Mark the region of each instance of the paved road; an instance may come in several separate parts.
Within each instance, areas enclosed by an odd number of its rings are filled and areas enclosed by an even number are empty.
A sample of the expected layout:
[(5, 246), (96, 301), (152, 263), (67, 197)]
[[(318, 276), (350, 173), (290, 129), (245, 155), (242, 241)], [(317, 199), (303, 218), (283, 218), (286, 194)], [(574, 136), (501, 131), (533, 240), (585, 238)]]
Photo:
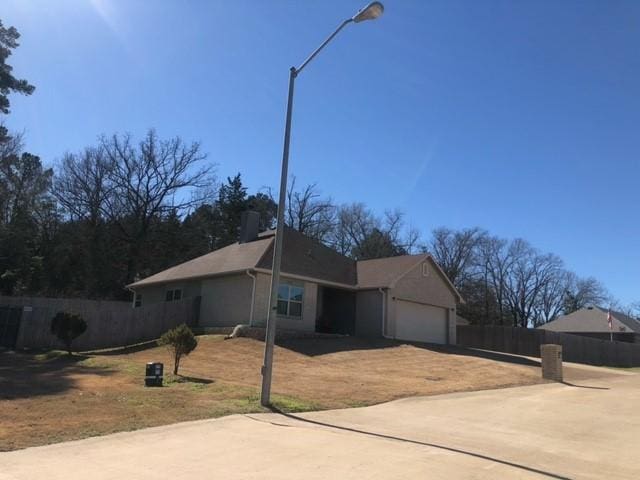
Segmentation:
[(575, 381), (573, 385), (553, 384), (469, 393), (406, 399), (366, 408), (320, 412), (291, 416), (276, 414), (235, 415), (220, 419), (185, 423), (0, 454), (0, 479), (94, 480), (199, 479), (402, 479), (413, 478), (444, 479), (551, 478), (640, 479), (640, 375), (613, 375)]

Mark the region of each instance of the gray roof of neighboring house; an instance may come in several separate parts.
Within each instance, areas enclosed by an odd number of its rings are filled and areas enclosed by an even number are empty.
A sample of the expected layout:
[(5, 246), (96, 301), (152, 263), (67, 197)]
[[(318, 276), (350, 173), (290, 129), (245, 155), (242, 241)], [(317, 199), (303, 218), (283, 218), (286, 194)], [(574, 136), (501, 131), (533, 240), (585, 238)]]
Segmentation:
[[(541, 329), (560, 332), (609, 333), (610, 331), (607, 318), (608, 310), (600, 307), (593, 307), (591, 308), (583, 308), (568, 315), (564, 315), (553, 321), (539, 327)], [(612, 330), (614, 333), (625, 332), (631, 332), (640, 333), (640, 321), (616, 311), (611, 311), (612, 321)]]
[[(310, 238), (290, 228), (285, 228), (284, 233), (282, 267), (282, 274), (296, 275), (346, 287), (367, 289), (388, 287), (414, 267), (423, 261), (429, 259), (457, 297), (461, 300), (460, 295), (439, 267), (428, 254), (408, 255), (361, 261), (357, 262)], [(141, 280), (127, 286), (131, 288), (240, 272), (255, 269), (271, 270), (273, 256), (274, 230), (260, 233), (256, 240), (242, 244), (236, 243), (178, 265)]]

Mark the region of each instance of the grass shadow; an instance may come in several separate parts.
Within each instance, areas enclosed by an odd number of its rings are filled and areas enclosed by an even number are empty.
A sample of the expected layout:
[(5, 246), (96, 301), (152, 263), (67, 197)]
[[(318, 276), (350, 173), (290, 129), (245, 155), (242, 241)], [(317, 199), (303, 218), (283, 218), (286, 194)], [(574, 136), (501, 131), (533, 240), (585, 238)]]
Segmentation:
[(469, 356), (495, 361), (520, 365), (540, 367), (540, 361), (533, 359), (511, 354), (491, 351), (472, 349), (458, 346), (404, 341), (381, 338), (348, 337), (336, 338), (314, 338), (282, 339), (275, 341), (278, 346), (311, 357), (346, 351), (373, 350), (398, 347), (402, 345), (410, 345), (414, 347), (439, 353)]
[(210, 379), (197, 377), (181, 375), (177, 375), (173, 381), (177, 383), (191, 383), (207, 385), (212, 383), (216, 380)]
[(501, 352), (476, 349), (454, 345), (447, 345), (426, 343), (403, 341), (402, 343), (414, 346), (414, 347), (432, 351), (445, 354), (450, 354), (475, 357), (500, 362), (528, 366), (541, 367), (540, 360), (524, 357), (519, 355)]
[(114, 356), (135, 353), (154, 348), (158, 346), (157, 340), (153, 340), (127, 346), (111, 348), (98, 350), (83, 352), (84, 353), (89, 354), (93, 356)]
[(458, 355), (471, 356), (501, 362), (520, 365), (540, 367), (541, 365), (540, 360), (534, 359), (512, 354), (500, 352), (474, 349), (455, 346), (448, 347), (449, 352)]
[(82, 365), (82, 362), (90, 357), (82, 355), (55, 354), (51, 352), (38, 354), (10, 352), (1, 352), (0, 357), (0, 399), (15, 399), (63, 393), (75, 387), (77, 382), (73, 377), (81, 374), (102, 375), (113, 375), (116, 371), (106, 367)]
[(386, 348), (396, 347), (402, 344), (403, 342), (381, 338), (365, 338), (344, 336), (337, 338), (304, 338), (280, 339), (275, 342), (278, 346), (304, 355), (314, 357), (334, 353), (346, 351), (383, 349)]

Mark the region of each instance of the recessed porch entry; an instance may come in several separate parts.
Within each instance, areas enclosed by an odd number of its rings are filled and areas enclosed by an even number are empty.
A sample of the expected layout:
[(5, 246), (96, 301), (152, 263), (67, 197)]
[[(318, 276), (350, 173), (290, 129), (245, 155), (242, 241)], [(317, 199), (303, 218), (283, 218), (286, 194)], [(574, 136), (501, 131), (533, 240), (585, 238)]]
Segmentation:
[(352, 291), (323, 286), (319, 286), (317, 299), (316, 332), (349, 335), (355, 335), (356, 301), (356, 294)]

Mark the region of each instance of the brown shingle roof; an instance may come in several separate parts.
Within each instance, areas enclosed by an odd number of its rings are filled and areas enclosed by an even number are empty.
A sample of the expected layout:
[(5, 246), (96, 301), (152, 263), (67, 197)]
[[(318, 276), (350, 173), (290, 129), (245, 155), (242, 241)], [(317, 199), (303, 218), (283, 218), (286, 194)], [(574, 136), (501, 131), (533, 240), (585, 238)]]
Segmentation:
[(380, 288), (390, 286), (394, 281), (407, 272), (414, 266), (428, 258), (428, 254), (422, 254), (418, 255), (407, 255), (376, 259), (357, 261), (358, 288)]
[[(600, 307), (595, 307), (591, 308), (583, 308), (570, 314), (563, 316), (538, 328), (542, 329), (559, 332), (610, 333), (607, 318), (607, 314), (608, 310)], [(623, 331), (640, 333), (640, 322), (620, 312), (611, 311), (612, 319), (612, 330), (614, 333)]]
[[(356, 262), (313, 239), (304, 235), (293, 229), (285, 228), (283, 238), (283, 253), (281, 269), (283, 273), (287, 273), (355, 287), (356, 283)], [(271, 244), (259, 263), (256, 267), (271, 270), (273, 258), (273, 244)], [(273, 232), (266, 232), (261, 234), (262, 238), (273, 234)]]
[[(290, 228), (285, 228), (284, 236), (282, 265), (281, 269), (283, 274), (297, 275), (320, 281), (356, 288), (387, 288), (420, 262), (430, 259), (439, 271), (445, 281), (460, 300), (460, 295), (428, 254), (408, 255), (361, 261), (357, 262), (310, 238)], [(260, 233), (258, 240), (242, 244), (236, 243), (168, 269), (129, 285), (133, 288), (156, 284), (241, 272), (245, 270), (257, 269), (272, 270), (274, 231)]]
[(268, 237), (242, 244), (236, 243), (178, 265), (136, 282), (128, 286), (134, 288), (152, 284), (211, 276), (241, 271), (254, 268), (260, 260), (273, 241), (273, 237)]
[(357, 262), (358, 280), (358, 288), (362, 289), (381, 288), (392, 286), (394, 282), (403, 276), (420, 263), (429, 260), (440, 276), (453, 293), (459, 302), (464, 303), (464, 300), (460, 294), (437, 263), (433, 259), (430, 254), (407, 255), (360, 261)]
[[(168, 269), (129, 285), (132, 288), (161, 283), (219, 275), (257, 268), (268, 270), (272, 269), (274, 231), (260, 233), (258, 240), (241, 244), (236, 243)], [(318, 280), (356, 287), (356, 266), (355, 261), (338, 253), (330, 248), (292, 229), (285, 227), (281, 273), (303, 276)]]

